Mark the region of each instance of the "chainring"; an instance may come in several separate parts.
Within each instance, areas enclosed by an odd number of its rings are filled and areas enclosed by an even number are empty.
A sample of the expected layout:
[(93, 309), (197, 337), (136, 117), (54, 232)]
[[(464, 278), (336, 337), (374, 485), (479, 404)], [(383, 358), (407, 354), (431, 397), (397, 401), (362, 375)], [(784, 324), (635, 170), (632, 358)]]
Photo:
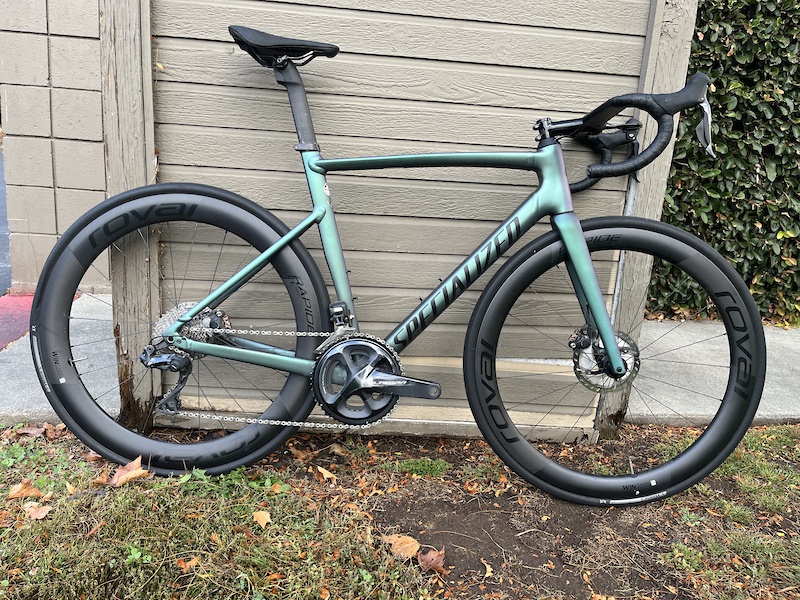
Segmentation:
[(398, 375), (404, 375), (398, 355), (393, 348), (378, 338), (367, 334), (352, 333), (328, 341), (319, 350), (319, 355), (311, 378), (312, 386), (316, 400), (326, 414), (341, 422), (357, 426), (377, 422), (392, 412), (400, 396), (367, 387), (369, 377), (375, 370)]

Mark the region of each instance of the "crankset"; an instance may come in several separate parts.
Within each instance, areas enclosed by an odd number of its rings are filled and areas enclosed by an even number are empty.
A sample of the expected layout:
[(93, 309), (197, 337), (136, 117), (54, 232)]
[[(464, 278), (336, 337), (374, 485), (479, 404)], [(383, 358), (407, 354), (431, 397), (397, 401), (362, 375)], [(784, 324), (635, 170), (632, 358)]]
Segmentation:
[(319, 351), (319, 356), (312, 377), (312, 385), (316, 399), (327, 414), (344, 423), (358, 425), (376, 422), (388, 415), (394, 408), (400, 396), (436, 399), (441, 395), (441, 388), (438, 383), (407, 377), (403, 372), (398, 356), (394, 349), (378, 338), (364, 334), (352, 333), (324, 344)]

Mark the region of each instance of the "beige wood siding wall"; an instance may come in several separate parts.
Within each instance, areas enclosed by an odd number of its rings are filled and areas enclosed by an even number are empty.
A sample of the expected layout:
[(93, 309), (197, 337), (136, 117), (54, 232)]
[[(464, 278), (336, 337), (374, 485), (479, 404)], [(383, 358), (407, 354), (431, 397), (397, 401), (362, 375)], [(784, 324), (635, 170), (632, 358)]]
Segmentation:
[[(508, 0), (500, 5), (476, 0), (405, 0), (399, 3), (382, 0), (152, 0), (155, 142), (158, 151), (159, 181), (197, 181), (230, 189), (262, 204), (289, 224), (298, 223), (310, 206), (299, 155), (291, 148), (296, 141), (286, 95), (271, 74), (234, 45), (227, 32), (228, 24), (240, 24), (284, 36), (334, 43), (342, 49), (335, 59), (318, 58), (302, 69), (323, 157), (439, 151), (516, 150), (535, 146), (532, 124), (540, 117), (566, 118), (584, 113), (613, 95), (652, 88), (652, 25), (660, 34), (662, 12), (649, 0), (560, 2)], [(535, 178), (525, 173), (487, 169), (447, 169), (347, 173), (329, 177), (362, 329), (383, 338), (469, 252), (535, 188)], [(459, 358), (471, 307), (489, 276), (485, 276), (404, 353), (407, 373), (440, 381), (445, 388), (442, 403), (453, 408), (445, 418), (468, 423)], [(581, 217), (622, 212), (627, 182), (613, 178), (574, 198)], [(571, 180), (581, 179), (591, 157), (580, 151), (567, 153)], [(318, 239), (309, 234), (303, 240), (323, 267)], [(413, 401), (403, 400), (408, 416), (428, 417), (413, 410)], [(548, 230), (544, 223), (533, 234)]]

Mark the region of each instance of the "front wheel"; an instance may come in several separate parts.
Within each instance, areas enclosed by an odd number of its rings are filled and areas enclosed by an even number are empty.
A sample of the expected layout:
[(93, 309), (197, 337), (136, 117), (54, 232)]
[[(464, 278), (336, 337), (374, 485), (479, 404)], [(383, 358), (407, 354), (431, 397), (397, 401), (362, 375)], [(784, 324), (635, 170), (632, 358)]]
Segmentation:
[[(528, 481), (555, 496), (575, 502), (598, 505), (642, 503), (672, 495), (703, 479), (733, 451), (754, 417), (764, 383), (766, 353), (760, 315), (741, 278), (719, 254), (697, 238), (671, 226), (650, 220), (616, 217), (583, 221), (585, 236), (617, 334), (617, 341), (629, 371), (621, 380), (609, 376), (601, 341), (586, 324), (566, 269), (564, 245), (553, 231), (521, 250), (494, 276), (477, 304), (467, 334), (464, 357), (464, 373), (471, 409), (485, 438), (507, 465)], [(668, 271), (670, 287), (658, 283)]]
[[(39, 378), (55, 411), (83, 442), (107, 458), (125, 464), (141, 454), (144, 466), (166, 475), (198, 467), (217, 474), (253, 462), (273, 450), (297, 429), (279, 421), (304, 421), (314, 405), (308, 378), (209, 355), (184, 352), (171, 347), (161, 334), (184, 313), (242, 269), (289, 230), (265, 209), (235, 194), (201, 185), (163, 184), (134, 190), (107, 200), (82, 217), (61, 237), (46, 264), (34, 300), (31, 318), (31, 344)], [(182, 335), (203, 342), (311, 358), (320, 338), (310, 334), (329, 331), (327, 291), (319, 271), (305, 248), (297, 240), (278, 253), (270, 263), (217, 306), (203, 311), (181, 330)], [(149, 368), (139, 357), (149, 357)]]

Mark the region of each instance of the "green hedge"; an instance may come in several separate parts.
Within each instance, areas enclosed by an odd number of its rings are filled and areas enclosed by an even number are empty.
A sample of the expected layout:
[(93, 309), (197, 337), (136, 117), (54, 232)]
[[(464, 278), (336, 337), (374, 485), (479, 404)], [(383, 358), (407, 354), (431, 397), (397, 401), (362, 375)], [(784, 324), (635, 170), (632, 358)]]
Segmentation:
[[(681, 121), (662, 219), (693, 231), (727, 257), (746, 280), (765, 318), (781, 323), (800, 324), (800, 152), (800, 88), (798, 84), (800, 53), (800, 4), (796, 1), (700, 0), (689, 72), (706, 72), (714, 82), (710, 97), (714, 120), (713, 133), (717, 159), (708, 158), (693, 134), (700, 110)], [(678, 284), (662, 273), (659, 283), (661, 289), (674, 289)], [(691, 304), (691, 292), (682, 303)]]

